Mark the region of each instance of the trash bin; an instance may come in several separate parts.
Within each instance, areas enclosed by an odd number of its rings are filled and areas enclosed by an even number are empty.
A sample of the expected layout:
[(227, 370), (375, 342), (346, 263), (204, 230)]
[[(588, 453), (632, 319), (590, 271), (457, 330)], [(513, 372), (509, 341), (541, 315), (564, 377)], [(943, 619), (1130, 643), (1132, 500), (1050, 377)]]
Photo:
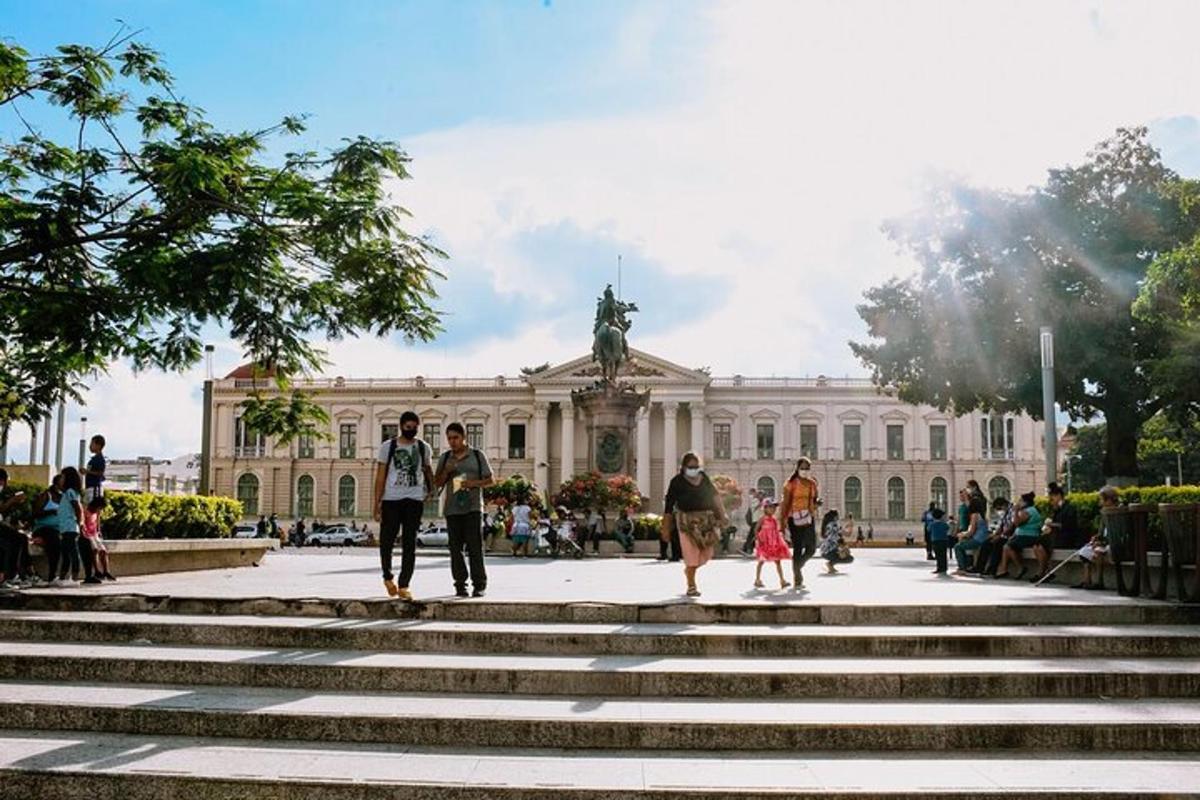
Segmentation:
[(1200, 602), (1200, 503), (1185, 503), (1167, 504), (1159, 504), (1159, 514), (1174, 576), (1179, 600), (1185, 602)]
[[(1139, 504), (1101, 509), (1109, 544), (1109, 557), (1116, 573), (1118, 593), (1124, 596), (1139, 596), (1147, 570), (1147, 535), (1149, 507)], [(1125, 565), (1132, 565), (1132, 581), (1127, 585), (1125, 579)]]

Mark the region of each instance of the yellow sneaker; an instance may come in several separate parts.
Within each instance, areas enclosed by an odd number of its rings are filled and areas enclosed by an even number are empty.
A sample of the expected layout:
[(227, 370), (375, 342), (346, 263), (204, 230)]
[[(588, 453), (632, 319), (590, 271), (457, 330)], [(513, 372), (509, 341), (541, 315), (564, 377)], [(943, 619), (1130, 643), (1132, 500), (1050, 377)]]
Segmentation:
[(406, 587), (397, 588), (397, 592), (399, 599), (406, 601), (413, 601), (413, 596), (410, 590)]
[(400, 591), (392, 579), (385, 579), (383, 582), (387, 592), (390, 597), (397, 597)]

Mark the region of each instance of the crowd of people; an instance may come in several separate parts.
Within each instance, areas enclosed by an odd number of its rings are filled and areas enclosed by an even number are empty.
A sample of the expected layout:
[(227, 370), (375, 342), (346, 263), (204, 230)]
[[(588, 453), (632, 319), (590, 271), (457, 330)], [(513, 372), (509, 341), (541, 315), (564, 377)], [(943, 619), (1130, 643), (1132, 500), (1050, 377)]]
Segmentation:
[[(1033, 491), (1023, 494), (1014, 502), (1003, 496), (996, 497), (989, 503), (976, 481), (970, 480), (960, 492), (955, 518), (947, 520), (945, 511), (932, 502), (923, 517), (927, 558), (936, 562), (934, 574), (949, 575), (948, 557), (952, 551), (956, 565), (954, 576), (976, 575), (999, 580), (1028, 580), (1038, 584), (1053, 582), (1057, 577), (1051, 572), (1056, 551), (1077, 554), (1083, 562), (1083, 578), (1073, 588), (1104, 589), (1103, 574), (1107, 551), (1107, 540), (1103, 532), (1091, 537), (1085, 536), (1076, 510), (1061, 485), (1052, 482), (1048, 487), (1050, 513), (1045, 517), (1037, 507)], [(1119, 496), (1111, 486), (1099, 491), (1102, 507), (1115, 507)], [(1032, 577), (1025, 556), (1026, 551), (1032, 552), (1036, 562)]]
[[(89, 443), (90, 457), (83, 471), (68, 465), (34, 498), (27, 498), (24, 492), (10, 489), (8, 472), (0, 467), (0, 589), (17, 589), (80, 584), (91, 585), (116, 580), (111, 572), (100, 519), (107, 502), (104, 491), (106, 461), (103, 452), (106, 443), (103, 435), (95, 435)], [(44, 577), (35, 570), (32, 555), (36, 548), (45, 554), (46, 568)]]

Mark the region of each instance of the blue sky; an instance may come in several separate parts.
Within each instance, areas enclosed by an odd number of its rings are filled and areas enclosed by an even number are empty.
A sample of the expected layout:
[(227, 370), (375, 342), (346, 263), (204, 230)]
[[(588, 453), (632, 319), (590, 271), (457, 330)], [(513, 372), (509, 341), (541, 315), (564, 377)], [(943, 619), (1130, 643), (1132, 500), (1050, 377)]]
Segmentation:
[[(412, 231), (431, 235), (449, 254), (440, 306), (446, 313), (447, 333), (431, 346), (370, 339), (329, 343), (330, 373), (357, 376), (514, 374), (521, 366), (565, 360), (587, 352), (594, 298), (615, 275), (616, 256), (624, 256), (624, 295), (640, 304), (631, 343), (681, 364), (750, 375), (862, 374), (846, 343), (864, 333), (854, 308), (864, 289), (912, 268), (880, 233), (881, 221), (909, 210), (925, 180), (950, 175), (1018, 190), (1041, 180), (1047, 168), (1076, 160), (1119, 125), (1149, 124), (1168, 164), (1187, 174), (1200, 175), (1200, 99), (1184, 77), (1200, 73), (1192, 32), (1200, 25), (1200, 3), (1166, 0), (1150, 5), (1101, 1), (976, 3), (762, 0), (419, 2), (267, 0), (27, 2), (0, 0), (0, 35), (38, 52), (63, 42), (102, 43), (124, 22), (166, 57), (180, 92), (223, 128), (259, 128), (293, 112), (311, 115), (302, 145), (323, 148), (360, 133), (399, 141), (413, 156), (413, 180), (394, 187), (395, 199), (413, 212)], [(119, 364), (93, 387), (85, 413), (111, 436), (113, 455), (173, 456), (194, 448), (199, 429), (199, 368), (184, 375), (132, 374)], [(241, 361), (237, 346), (213, 330), (219, 373)], [(14, 136), (14, 120), (0, 113), (0, 135)], [(21, 453), (23, 432), (17, 431), (10, 452)]]

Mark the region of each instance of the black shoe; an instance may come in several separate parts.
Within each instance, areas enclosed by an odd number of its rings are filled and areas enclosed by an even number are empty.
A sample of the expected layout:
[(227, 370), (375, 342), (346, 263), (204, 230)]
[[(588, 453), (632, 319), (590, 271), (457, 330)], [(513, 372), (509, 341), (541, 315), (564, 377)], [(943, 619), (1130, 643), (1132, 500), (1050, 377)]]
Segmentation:
[(485, 588), (477, 588), (472, 592), (472, 596), (477, 598), (485, 596), (486, 590)]
[(98, 584), (102, 584), (103, 582), (101, 578), (97, 576), (93, 575), (85, 578), (82, 582), (84, 584), (93, 585)]
[(107, 581), (114, 582), (117, 580), (111, 573), (107, 572), (102, 575), (103, 579)]
[(468, 597), (469, 593), (465, 587), (457, 588), (456, 589), (455, 593), (457, 597)]
[(1020, 571), (1015, 578), (1015, 580), (1019, 580), (1023, 579), (1026, 575), (1028, 571), (1028, 567), (1022, 567)]
[(927, 560), (935, 560), (935, 556), (931, 553), (927, 553)]
[(1090, 584), (1085, 587), (1088, 590), (1104, 590), (1105, 586), (1102, 584)]

